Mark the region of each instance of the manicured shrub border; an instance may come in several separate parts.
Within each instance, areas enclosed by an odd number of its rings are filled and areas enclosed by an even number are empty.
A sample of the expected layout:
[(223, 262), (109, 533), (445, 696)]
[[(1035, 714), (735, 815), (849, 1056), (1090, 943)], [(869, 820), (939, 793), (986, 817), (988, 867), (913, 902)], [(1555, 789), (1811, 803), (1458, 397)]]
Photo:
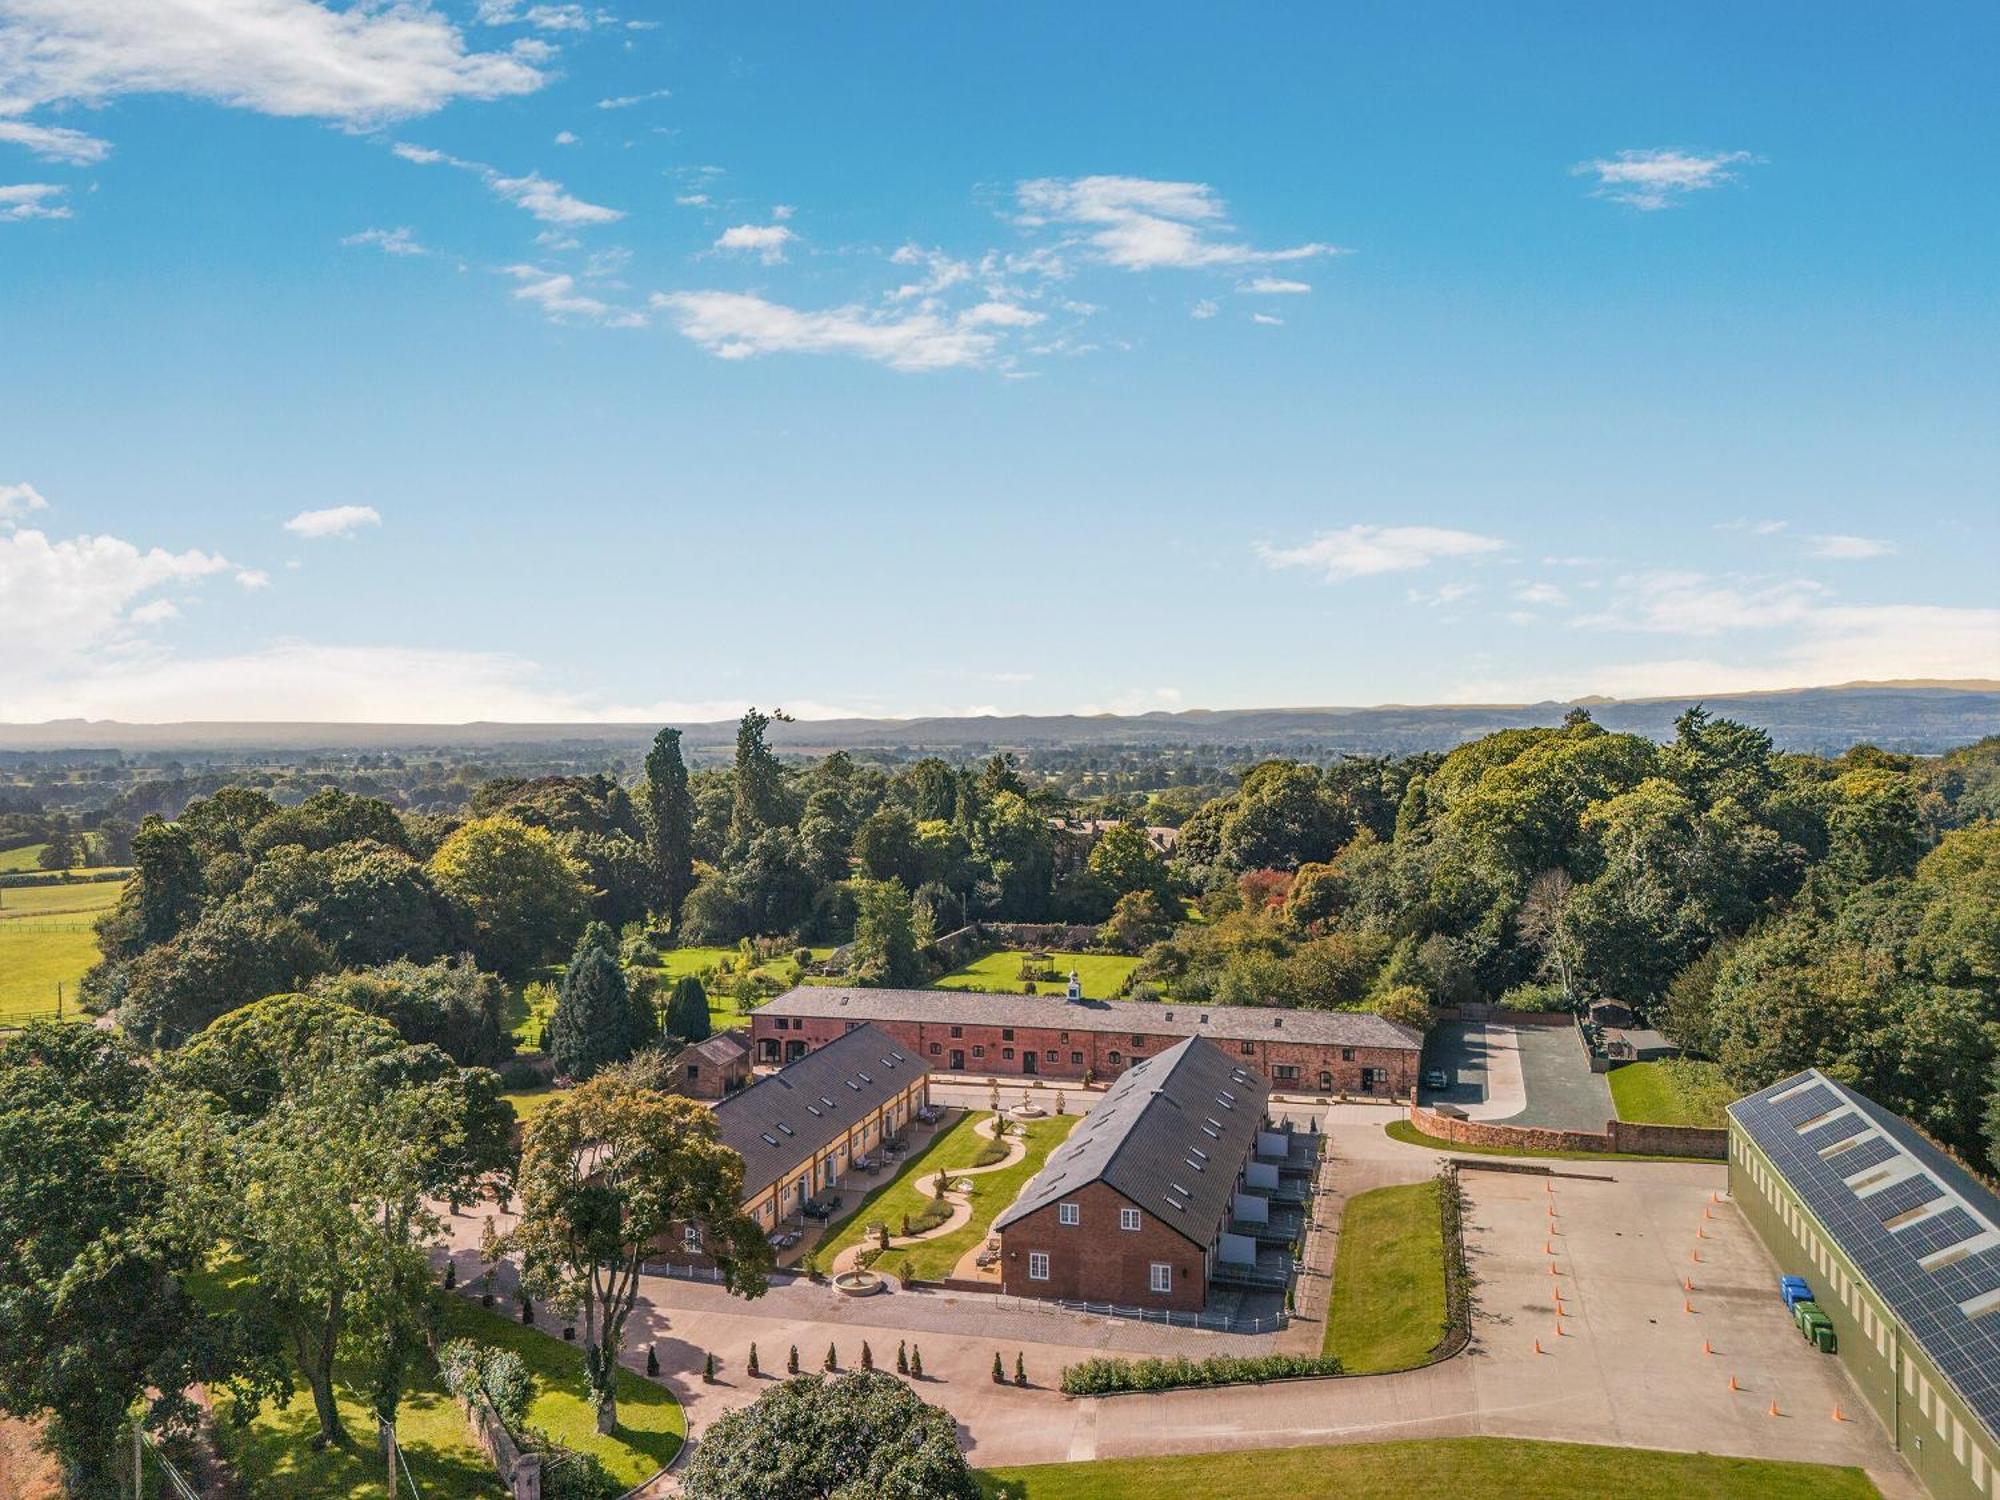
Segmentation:
[(1074, 1397), (1220, 1386), (1336, 1375), (1343, 1373), (1340, 1361), (1332, 1356), (1271, 1355), (1259, 1357), (1213, 1356), (1199, 1361), (1184, 1357), (1135, 1359), (1096, 1358), (1063, 1368), (1060, 1384), (1063, 1392)]

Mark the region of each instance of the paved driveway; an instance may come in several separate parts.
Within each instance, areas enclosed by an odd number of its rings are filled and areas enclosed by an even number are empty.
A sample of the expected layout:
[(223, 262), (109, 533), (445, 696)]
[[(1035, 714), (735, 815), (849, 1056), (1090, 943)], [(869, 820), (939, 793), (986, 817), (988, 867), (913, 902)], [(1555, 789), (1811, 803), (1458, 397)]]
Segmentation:
[(1421, 1088), (1420, 1101), (1425, 1104), (1449, 1103), (1458, 1107), (1475, 1120), (1503, 1120), (1520, 1112), (1527, 1101), (1515, 1026), (1498, 1022), (1448, 1021), (1435, 1026), (1427, 1039), (1423, 1062), (1424, 1069), (1443, 1068), (1449, 1083), (1444, 1089)]
[(1490, 1117), (1517, 1124), (1601, 1133), (1615, 1114), (1605, 1075), (1593, 1073), (1572, 1023), (1512, 1026), (1515, 1054), (1523, 1083), (1523, 1099), (1514, 1114)]

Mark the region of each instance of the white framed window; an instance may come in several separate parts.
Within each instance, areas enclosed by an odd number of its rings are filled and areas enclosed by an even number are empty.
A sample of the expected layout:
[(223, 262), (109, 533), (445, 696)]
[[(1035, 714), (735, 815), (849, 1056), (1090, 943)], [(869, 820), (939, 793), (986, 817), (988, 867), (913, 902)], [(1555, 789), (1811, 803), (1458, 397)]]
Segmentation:
[(1166, 1293), (1171, 1291), (1171, 1266), (1166, 1263), (1152, 1263), (1149, 1272), (1149, 1287), (1153, 1293)]
[(1030, 1252), (1028, 1258), (1028, 1275), (1030, 1280), (1045, 1281), (1050, 1280), (1050, 1258), (1046, 1252)]
[(1066, 1226), (1076, 1226), (1080, 1224), (1080, 1205), (1074, 1202), (1059, 1202), (1058, 1211), (1059, 1224)]
[(1125, 1207), (1120, 1209), (1120, 1229), (1124, 1231), (1138, 1231), (1141, 1227), (1141, 1211), (1133, 1207)]
[(692, 1253), (699, 1253), (702, 1249), (702, 1232), (700, 1226), (695, 1224), (688, 1224), (683, 1227), (683, 1244), (686, 1251)]

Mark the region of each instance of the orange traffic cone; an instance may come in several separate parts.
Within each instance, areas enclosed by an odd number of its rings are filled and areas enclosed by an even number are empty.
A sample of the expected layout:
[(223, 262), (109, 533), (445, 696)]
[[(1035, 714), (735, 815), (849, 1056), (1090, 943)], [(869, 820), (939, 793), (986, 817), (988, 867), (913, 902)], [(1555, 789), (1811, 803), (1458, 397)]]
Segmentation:
[(1545, 1241), (1545, 1254), (1554, 1255), (1555, 1253), (1553, 1249), (1552, 1242)]
[(1699, 1249), (1697, 1248), (1691, 1251), (1691, 1260), (1696, 1263), (1700, 1263), (1700, 1256)]
[(1832, 1416), (1832, 1420), (1837, 1423), (1843, 1422), (1847, 1420), (1839, 1404), (1837, 1402), (1833, 1409)]
[(1713, 1221), (1714, 1217), (1711, 1210), (1706, 1205), (1704, 1208), (1704, 1220), (1709, 1221)]
[(1711, 1345), (1711, 1341), (1705, 1339), (1703, 1342), (1703, 1354), (1712, 1356), (1714, 1352)]
[(1691, 1305), (1691, 1301), (1684, 1298), (1684, 1313), (1688, 1314), (1692, 1314), (1694, 1310)]
[(1698, 1225), (1697, 1232), (1697, 1237), (1703, 1239), (1707, 1238), (1705, 1230)]
[(1711, 1203), (1720, 1203), (1721, 1201), (1720, 1195), (1716, 1192), (1712, 1190), (1711, 1195)]
[(1781, 1416), (1777, 1402), (1774, 1398), (1769, 1405), (1768, 1415), (1774, 1418)]
[(1534, 1352), (1540, 1356), (1544, 1352), (1538, 1338), (1534, 1340)]
[(1692, 1283), (1691, 1277), (1683, 1277), (1684, 1291), (1691, 1293), (1694, 1289)]
[(1560, 1315), (1559, 1313), (1555, 1326), (1555, 1332), (1557, 1337), (1564, 1337), (1568, 1336), (1565, 1331), (1562, 1324)]
[(1557, 1266), (1552, 1260), (1549, 1264), (1549, 1271), (1552, 1278), (1560, 1274)]
[(1731, 1392), (1739, 1392), (1741, 1388), (1736, 1377), (1733, 1374), (1729, 1377), (1728, 1388)]

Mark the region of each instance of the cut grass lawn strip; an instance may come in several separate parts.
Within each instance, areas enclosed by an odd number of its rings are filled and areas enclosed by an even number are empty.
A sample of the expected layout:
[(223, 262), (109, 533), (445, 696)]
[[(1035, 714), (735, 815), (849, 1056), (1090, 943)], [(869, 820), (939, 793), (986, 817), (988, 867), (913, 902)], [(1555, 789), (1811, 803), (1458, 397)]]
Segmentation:
[(1677, 1058), (1660, 1061), (1630, 1063), (1612, 1070), (1606, 1078), (1619, 1119), (1629, 1122), (1722, 1129), (1726, 1124), (1725, 1107), (1736, 1095), (1724, 1080), (1717, 1064)]
[(979, 1476), (985, 1493), (994, 1500), (1223, 1500), (1269, 1500), (1272, 1496), (1339, 1497), (1343, 1500), (1403, 1500), (1432, 1492), (1470, 1496), (1615, 1496), (1629, 1500), (1879, 1500), (1879, 1491), (1859, 1468), (1502, 1438), (1456, 1438), (1204, 1454), (1150, 1459), (1110, 1459), (988, 1471)]
[(1442, 1338), (1447, 1322), (1443, 1243), (1436, 1181), (1379, 1188), (1350, 1198), (1342, 1213), (1331, 1305), (1323, 1336), (1322, 1353), (1338, 1357), (1349, 1374), (1369, 1374), (1412, 1368), (1424, 1362)]

